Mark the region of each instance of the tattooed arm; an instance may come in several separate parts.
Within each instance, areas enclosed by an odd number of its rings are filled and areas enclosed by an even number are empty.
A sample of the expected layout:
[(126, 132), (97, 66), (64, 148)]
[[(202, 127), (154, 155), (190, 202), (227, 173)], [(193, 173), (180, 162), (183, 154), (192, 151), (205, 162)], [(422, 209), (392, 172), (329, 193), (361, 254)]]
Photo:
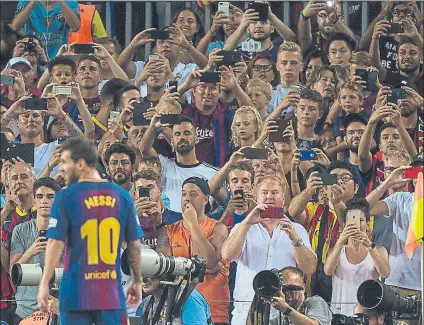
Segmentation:
[(156, 251), (162, 253), (166, 255), (171, 256), (173, 255), (168, 236), (167, 231), (167, 227), (165, 226), (166, 227), (161, 227), (159, 231), (158, 230), (157, 244)]
[(140, 241), (138, 240), (134, 240), (136, 241), (129, 242), (127, 247), (128, 253), (128, 261), (133, 279), (136, 282), (141, 282), (142, 280), (141, 269), (141, 248)]
[(63, 122), (63, 124), (67, 130), (69, 134), (70, 137), (79, 136), (83, 136), (83, 134), (81, 130), (79, 128), (72, 120), (67, 114), (66, 117)]

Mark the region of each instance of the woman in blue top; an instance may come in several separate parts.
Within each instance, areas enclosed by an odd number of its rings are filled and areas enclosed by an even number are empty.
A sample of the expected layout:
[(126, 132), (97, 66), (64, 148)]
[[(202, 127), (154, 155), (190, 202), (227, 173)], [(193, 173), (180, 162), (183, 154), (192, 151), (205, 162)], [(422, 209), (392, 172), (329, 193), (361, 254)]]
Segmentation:
[(47, 57), (49, 60), (55, 57), (59, 49), (62, 45), (67, 43), (68, 35), (70, 31), (78, 31), (80, 27), (80, 22), (78, 5), (77, 1), (36, 1), (19, 1), (13, 22), (12, 21), (11, 27), (14, 31), (18, 31), (23, 27), (26, 35), (34, 35), (40, 39), (47, 52)]

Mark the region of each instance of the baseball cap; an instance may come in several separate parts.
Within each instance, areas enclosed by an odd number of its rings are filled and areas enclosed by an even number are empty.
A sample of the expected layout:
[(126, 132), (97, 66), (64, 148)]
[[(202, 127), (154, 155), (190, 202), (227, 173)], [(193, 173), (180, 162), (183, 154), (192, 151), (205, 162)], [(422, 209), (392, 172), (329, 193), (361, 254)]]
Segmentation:
[(16, 57), (9, 60), (6, 66), (6, 68), (12, 68), (15, 64), (22, 63), (26, 64), (29, 68), (32, 68), (31, 64), (26, 58), (20, 57)]
[[(194, 176), (189, 178), (184, 181), (182, 186), (184, 186), (186, 184), (195, 184), (204, 194), (208, 196), (212, 193), (210, 193), (210, 188), (208, 184), (207, 180), (204, 179), (199, 177), (194, 177)], [(211, 205), (209, 201), (208, 201), (205, 207), (205, 212), (206, 214), (210, 212), (211, 208)]]
[(368, 124), (368, 120), (363, 116), (361, 114), (355, 113), (350, 113), (343, 118), (343, 126), (345, 130), (346, 130), (349, 125), (354, 122), (358, 122), (362, 123), (366, 125)]

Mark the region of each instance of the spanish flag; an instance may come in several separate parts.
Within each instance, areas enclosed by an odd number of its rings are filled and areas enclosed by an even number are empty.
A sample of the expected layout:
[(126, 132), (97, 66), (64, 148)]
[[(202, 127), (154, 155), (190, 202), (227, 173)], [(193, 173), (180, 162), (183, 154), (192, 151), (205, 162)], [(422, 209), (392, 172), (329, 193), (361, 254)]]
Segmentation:
[(424, 184), (423, 179), (423, 173), (418, 173), (418, 178), (415, 191), (414, 200), (411, 214), (411, 218), (408, 231), (406, 240), (405, 249), (407, 255), (410, 260), (415, 249), (420, 247), (420, 242), (424, 241), (423, 240), (424, 234), (424, 225), (423, 221), (424, 217), (424, 205), (423, 188)]

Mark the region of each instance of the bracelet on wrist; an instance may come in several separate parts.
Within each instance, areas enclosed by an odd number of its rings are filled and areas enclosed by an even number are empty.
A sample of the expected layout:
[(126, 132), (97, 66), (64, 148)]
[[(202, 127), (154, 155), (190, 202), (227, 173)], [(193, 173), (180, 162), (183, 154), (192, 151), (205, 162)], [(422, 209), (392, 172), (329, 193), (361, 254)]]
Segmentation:
[(304, 243), (303, 242), (302, 238), (299, 237), (297, 241), (296, 242), (292, 242), (292, 246), (295, 247), (299, 247), (303, 246)]
[(287, 316), (292, 312), (292, 308), (290, 307), (288, 307), (283, 313), (283, 315)]
[(306, 17), (303, 13), (303, 11), (301, 11), (300, 16), (301, 20), (304, 21), (311, 19), (309, 18), (311, 17)]
[(367, 251), (370, 252), (375, 248), (375, 244), (373, 242), (370, 247), (366, 248)]

